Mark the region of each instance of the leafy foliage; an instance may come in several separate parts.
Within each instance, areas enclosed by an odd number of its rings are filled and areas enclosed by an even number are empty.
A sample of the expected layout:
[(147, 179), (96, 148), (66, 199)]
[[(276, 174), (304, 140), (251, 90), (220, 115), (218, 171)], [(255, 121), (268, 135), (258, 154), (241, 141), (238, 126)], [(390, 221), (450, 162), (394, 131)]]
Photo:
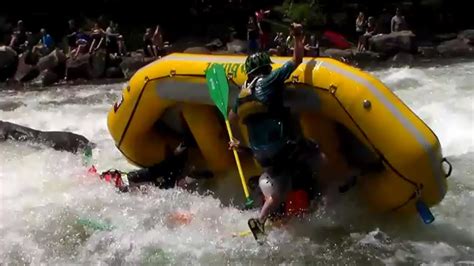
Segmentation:
[(321, 1), (315, 0), (302, 0), (298, 1), (290, 0), (285, 0), (282, 5), (275, 7), (274, 10), (280, 14), (288, 21), (292, 21), (296, 22), (303, 23), (305, 27), (310, 28), (314, 28), (322, 26), (326, 23), (327, 18), (323, 11), (323, 7)]

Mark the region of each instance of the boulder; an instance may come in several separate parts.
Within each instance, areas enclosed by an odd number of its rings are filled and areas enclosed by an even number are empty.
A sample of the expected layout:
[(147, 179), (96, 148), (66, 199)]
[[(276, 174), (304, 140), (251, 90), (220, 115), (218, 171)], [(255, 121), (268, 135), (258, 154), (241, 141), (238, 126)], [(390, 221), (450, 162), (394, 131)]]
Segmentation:
[(66, 77), (68, 80), (81, 79), (90, 79), (91, 77), (90, 56), (89, 54), (84, 54), (82, 55), (78, 55), (77, 58), (71, 58), (67, 59), (66, 64)]
[(353, 61), (355, 65), (362, 67), (362, 66), (366, 66), (379, 61), (382, 59), (379, 53), (374, 52), (370, 51), (364, 51), (360, 52), (355, 52), (352, 56), (352, 61)]
[(453, 39), (455, 40), (446, 41), (437, 46), (437, 50), (440, 55), (444, 57), (470, 56), (474, 55), (474, 47), (467, 44), (464, 40), (460, 39)]
[(120, 63), (122, 62), (122, 57), (117, 55), (109, 54), (109, 56), (107, 60), (106, 65), (108, 67), (120, 67)]
[(54, 71), (49, 69), (45, 69), (40, 73), (38, 77), (35, 78), (32, 82), (32, 84), (43, 87), (52, 85), (59, 81), (62, 78)]
[(444, 33), (442, 34), (438, 34), (434, 35), (434, 41), (438, 42), (442, 42), (450, 40), (455, 39), (458, 37), (458, 34), (454, 33)]
[(458, 38), (463, 40), (467, 43), (473, 45), (474, 45), (474, 29), (468, 29), (463, 31), (462, 31), (458, 34)]
[(56, 49), (49, 54), (45, 56), (40, 58), (37, 64), (37, 66), (40, 72), (41, 72), (47, 69), (53, 69), (57, 67), (59, 66), (57, 65), (64, 64), (66, 61), (66, 57), (64, 53), (60, 50)]
[(416, 52), (416, 48), (415, 35), (410, 31), (401, 31), (399, 32), (395, 32), (388, 34), (379, 34), (374, 36), (369, 39), (371, 50), (376, 52), (388, 54), (396, 54), (400, 52), (405, 52), (412, 53)]
[(155, 60), (152, 58), (147, 58), (142, 55), (135, 54), (134, 56), (130, 57), (125, 57), (123, 58), (121, 64), (120, 62), (120, 67), (124, 77), (128, 79), (131, 78), (140, 68)]
[(226, 44), (228, 52), (229, 51), (235, 53), (246, 53), (247, 51), (247, 42), (242, 40), (236, 39), (232, 40), (234, 41), (229, 42)]
[(11, 48), (8, 46), (0, 46), (0, 82), (4, 82), (8, 79), (12, 78), (15, 74), (18, 64), (18, 56), (16, 52)]
[(124, 76), (122, 71), (120, 67), (108, 67), (105, 73), (106, 78), (123, 78)]
[(436, 48), (437, 47), (429, 46), (424, 46), (422, 47), (418, 47), (418, 53), (422, 56), (426, 58), (433, 58), (439, 56), (438, 52)]
[(391, 58), (391, 64), (397, 66), (403, 66), (412, 65), (415, 59), (413, 55), (409, 53), (401, 52)]
[(236, 53), (232, 51), (224, 50), (215, 50), (217, 51), (212, 51), (211, 54), (216, 55), (236, 55)]
[(211, 51), (205, 47), (191, 47), (184, 50), (184, 53), (195, 54), (211, 54)]
[(343, 50), (334, 48), (330, 48), (325, 50), (320, 55), (330, 57), (344, 62), (351, 59), (353, 55), (353, 53), (351, 49), (347, 49)]
[(224, 45), (220, 39), (214, 39), (214, 40), (206, 44), (205, 47), (210, 50), (216, 50), (224, 46)]
[(36, 50), (28, 50), (23, 53), (25, 55), (24, 58), (24, 62), (29, 65), (36, 66), (39, 61), (40, 57), (41, 59), (41, 54)]
[(90, 62), (91, 66), (91, 77), (95, 79), (103, 77), (105, 75), (106, 65), (106, 57), (107, 55), (105, 50), (99, 50), (94, 53), (91, 56)]
[[(9, 79), (8, 79), (5, 84), (6, 86), (2, 88), (4, 88), (10, 90), (20, 90), (24, 88), (23, 84), (19, 81), (13, 78)], [(2, 89), (1, 85), (0, 87), (0, 91)]]
[(30, 56), (29, 55), (28, 53), (24, 53), (20, 55), (17, 70), (15, 74), (15, 79), (21, 82), (26, 82), (30, 81), (34, 79), (40, 74), (39, 70), (36, 66), (32, 65), (26, 63), (26, 59)]

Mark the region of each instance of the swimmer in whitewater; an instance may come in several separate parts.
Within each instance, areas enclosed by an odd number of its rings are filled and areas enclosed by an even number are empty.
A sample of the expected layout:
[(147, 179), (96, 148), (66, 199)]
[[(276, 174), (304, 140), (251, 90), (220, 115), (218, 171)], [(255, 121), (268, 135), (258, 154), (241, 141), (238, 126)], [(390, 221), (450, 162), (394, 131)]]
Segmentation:
[(150, 167), (126, 173), (115, 170), (110, 170), (102, 173), (101, 178), (107, 181), (113, 181), (116, 187), (122, 192), (128, 192), (130, 188), (139, 186), (141, 184), (152, 184), (162, 189), (168, 189), (178, 187), (185, 189), (192, 190), (194, 189), (198, 179), (204, 179), (214, 177), (211, 171), (197, 171), (192, 168), (187, 171), (188, 153), (188, 147), (183, 141), (175, 148), (173, 152), (169, 151), (167, 152), (166, 159), (159, 163)]
[[(247, 126), (249, 141), (249, 150), (264, 170), (258, 182), (265, 199), (263, 206), (257, 219), (249, 219), (249, 226), (257, 239), (257, 234), (263, 234), (265, 222), (270, 215), (276, 212), (280, 205), (286, 200), (292, 189), (292, 183), (296, 186), (296, 179), (302, 178), (308, 180), (300, 183), (311, 184), (313, 172), (300, 155), (305, 154), (318, 154), (318, 149), (315, 143), (303, 139), (296, 119), (292, 118), (289, 108), (284, 106), (283, 94), (285, 87), (284, 83), (301, 63), (304, 55), (303, 32), (301, 25), (294, 23), (291, 27), (291, 32), (294, 37), (294, 47), (293, 58), (278, 69), (272, 71), (272, 61), (267, 53), (259, 52), (248, 56), (245, 63), (245, 70), (248, 77), (241, 90), (233, 109), (229, 113), (230, 120), (235, 124), (238, 119)], [(242, 149), (238, 140), (234, 139), (229, 144), (231, 148)]]

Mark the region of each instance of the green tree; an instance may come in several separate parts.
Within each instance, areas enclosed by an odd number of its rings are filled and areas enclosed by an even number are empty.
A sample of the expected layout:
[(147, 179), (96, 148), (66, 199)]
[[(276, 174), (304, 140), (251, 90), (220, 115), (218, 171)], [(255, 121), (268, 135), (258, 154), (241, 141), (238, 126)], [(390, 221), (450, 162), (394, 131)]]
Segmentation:
[(282, 5), (274, 7), (274, 11), (275, 11), (283, 16), (284, 20), (288, 22), (297, 22), (302, 23), (305, 27), (310, 28), (316, 28), (321, 26), (326, 23), (327, 18), (323, 10), (324, 7), (322, 1), (318, 0), (302, 0), (298, 1), (292, 0), (285, 0)]

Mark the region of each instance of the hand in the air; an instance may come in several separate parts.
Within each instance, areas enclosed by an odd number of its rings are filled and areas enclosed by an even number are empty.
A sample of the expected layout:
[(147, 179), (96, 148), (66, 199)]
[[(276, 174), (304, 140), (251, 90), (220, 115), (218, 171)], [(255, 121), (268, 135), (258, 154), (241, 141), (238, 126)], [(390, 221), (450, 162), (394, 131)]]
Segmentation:
[(303, 26), (301, 24), (297, 23), (292, 23), (290, 28), (290, 32), (292, 36), (297, 37), (299, 37), (303, 35)]

